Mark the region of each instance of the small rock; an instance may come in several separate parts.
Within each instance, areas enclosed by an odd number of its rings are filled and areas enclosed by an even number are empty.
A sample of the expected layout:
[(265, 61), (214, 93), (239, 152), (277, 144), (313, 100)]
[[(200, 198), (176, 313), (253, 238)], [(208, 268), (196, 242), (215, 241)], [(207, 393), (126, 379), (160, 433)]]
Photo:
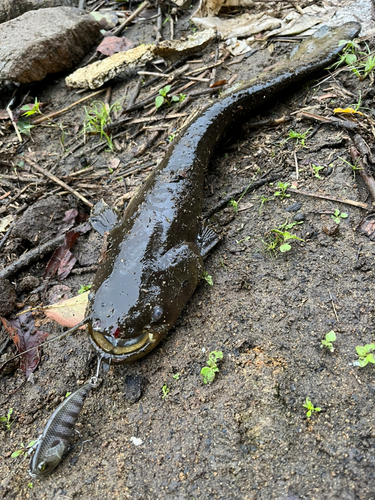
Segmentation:
[(301, 212), (302, 213), (297, 213), (293, 218), (293, 220), (297, 222), (301, 222), (305, 221), (306, 217), (306, 215), (305, 214)]
[(17, 298), (16, 293), (13, 287), (8, 280), (4, 279), (5, 278), (0, 278), (0, 316), (9, 316), (15, 308)]
[(21, 292), (29, 292), (33, 290), (39, 286), (39, 280), (37, 277), (29, 275), (23, 278), (18, 285), (18, 290)]
[(334, 222), (333, 221), (322, 227), (323, 232), (330, 236), (336, 236), (339, 234), (340, 226)]
[(0, 25), (0, 80), (9, 80), (21, 83), (29, 83), (42, 80), (48, 75), (71, 69), (80, 61), (90, 48), (100, 37), (100, 29), (98, 24), (92, 16), (84, 14), (81, 10), (70, 7), (54, 7), (27, 12), (16, 19), (11, 20)]
[(295, 202), (286, 208), (285, 211), (290, 212), (297, 212), (302, 207), (302, 203), (300, 202)]
[(125, 397), (128, 402), (134, 403), (140, 399), (142, 395), (143, 391), (144, 380), (142, 376), (138, 375), (127, 375), (125, 379)]
[(0, 23), (16, 18), (29, 11), (44, 8), (64, 6), (72, 6), (74, 2), (73, 0), (6, 0), (0, 0)]

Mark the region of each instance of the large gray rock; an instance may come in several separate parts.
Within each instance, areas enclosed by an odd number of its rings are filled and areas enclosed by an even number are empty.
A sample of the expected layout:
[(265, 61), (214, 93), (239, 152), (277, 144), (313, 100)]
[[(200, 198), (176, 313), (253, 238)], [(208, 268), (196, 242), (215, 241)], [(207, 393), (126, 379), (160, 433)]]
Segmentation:
[(9, 80), (21, 83), (28, 83), (42, 80), (46, 75), (68, 70), (78, 63), (94, 43), (100, 39), (100, 30), (99, 25), (92, 16), (85, 14), (76, 8), (68, 7), (54, 7), (28, 12), (17, 18), (0, 25), (0, 80)]
[(13, 19), (31, 10), (35, 10), (43, 8), (63, 6), (78, 6), (78, 0), (0, 0), (0, 23)]

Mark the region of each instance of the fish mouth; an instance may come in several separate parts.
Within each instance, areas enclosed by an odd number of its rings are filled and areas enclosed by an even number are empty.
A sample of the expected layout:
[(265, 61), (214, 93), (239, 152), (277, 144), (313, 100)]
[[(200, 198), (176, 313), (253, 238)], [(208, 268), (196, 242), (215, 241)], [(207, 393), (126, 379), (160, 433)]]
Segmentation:
[(92, 339), (98, 348), (107, 353), (113, 356), (119, 356), (133, 353), (138, 350), (143, 348), (147, 343), (152, 342), (152, 334), (148, 331), (143, 331), (139, 336), (129, 339), (116, 339), (110, 336), (105, 335), (92, 329), (91, 334)]

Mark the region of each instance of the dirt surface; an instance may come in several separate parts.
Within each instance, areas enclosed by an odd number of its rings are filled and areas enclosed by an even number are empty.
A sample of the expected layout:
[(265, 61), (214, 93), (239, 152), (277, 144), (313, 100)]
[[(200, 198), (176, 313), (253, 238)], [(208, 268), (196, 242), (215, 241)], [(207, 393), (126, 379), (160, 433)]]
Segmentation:
[[(10, 455), (36, 438), (59, 403), (95, 372), (96, 360), (84, 331), (45, 347), (39, 366), (26, 383), (21, 369), (0, 377), (1, 417), (13, 407), (12, 426), (0, 431), (0, 492), (3, 499), (91, 499), (118, 498), (136, 500), (162, 499), (305, 500), (369, 500), (375, 497), (374, 470), (374, 366), (358, 367), (355, 347), (374, 342), (374, 243), (357, 229), (366, 210), (337, 202), (293, 194), (283, 199), (275, 195), (277, 181), (245, 195), (238, 203), (238, 211), (227, 205), (217, 216), (223, 235), (222, 241), (206, 260), (206, 270), (213, 280), (212, 287), (203, 280), (167, 338), (150, 355), (130, 365), (111, 367), (100, 387), (89, 395), (76, 427), (81, 434), (52, 476), (36, 481), (28, 477), (28, 461)], [(364, 115), (348, 116), (359, 123), (358, 131), (371, 146), (373, 139), (373, 89), (368, 79), (362, 82), (348, 70), (292, 90), (248, 122), (286, 116), (291, 120), (275, 127), (246, 128), (239, 141), (230, 140), (212, 159), (206, 181), (206, 210), (220, 202), (226, 195), (259, 179), (273, 176), (304, 191), (371, 203), (358, 171), (352, 172), (346, 130), (301, 119), (296, 112), (302, 109), (320, 115), (333, 116), (333, 108), (357, 104), (360, 90)], [(2, 138), (1, 171), (9, 185), (0, 185), (13, 196), (28, 186), (9, 206), (3, 198), (1, 218), (35, 205), (37, 200), (50, 200), (51, 227), (43, 224), (55, 236), (65, 208), (88, 213), (88, 207), (40, 175), (40, 183), (18, 181), (16, 175), (38, 175), (28, 158), (67, 181), (94, 204), (102, 197), (110, 204), (122, 205), (163, 155), (168, 145), (166, 138), (182, 123), (170, 123), (152, 148), (134, 162), (132, 151), (148, 140), (144, 132), (136, 136), (135, 125), (118, 141), (119, 150), (86, 153), (82, 148), (63, 158), (79, 141), (85, 113), (81, 104), (57, 119), (55, 123), (34, 128), (26, 145), (20, 148), (11, 127)], [(39, 287), (50, 254), (10, 279), (15, 287), (19, 306), (48, 303), (50, 295)], [(232, 72), (244, 80), (270, 65), (296, 44), (275, 43), (233, 65), (217, 68), (216, 79), (229, 78)], [(44, 239), (40, 225), (23, 224), (29, 235), (11, 234), (0, 253), (3, 268)], [(81, 97), (65, 88), (63, 78), (30, 89), (31, 100), (52, 101), (49, 111), (60, 109)], [(80, 237), (71, 251), (79, 258), (76, 267), (93, 265), (98, 258), (102, 241), (93, 231)], [(267, 251), (274, 229), (294, 220), (303, 222), (287, 230), (304, 241), (290, 240), (290, 252)], [(224, 352), (214, 383), (203, 385), (200, 371), (212, 350)], [(93, 273), (71, 274), (62, 283), (70, 297), (93, 280)], [(113, 83), (112, 102), (123, 102), (136, 80)], [(330, 330), (337, 332), (333, 354), (321, 347), (321, 341)], [(134, 40), (147, 41), (154, 32), (150, 21), (134, 34)], [(56, 334), (63, 330), (59, 326), (39, 318), (38, 328)], [(287, 136), (290, 130), (302, 133), (311, 128), (303, 146)], [(67, 177), (84, 165), (94, 166), (87, 176)], [(208, 101), (207, 97), (189, 104), (185, 112), (190, 114)], [(306, 417), (306, 397), (322, 410)], [(133, 166), (147, 166), (131, 175), (115, 175)], [(207, 48), (202, 66), (213, 59), (215, 46)], [(332, 227), (334, 210), (349, 214)], [(188, 33), (188, 21), (183, 21), (178, 34)], [(143, 444), (136, 446), (131, 438), (140, 438)], [(170, 392), (163, 398), (162, 388), (166, 385)], [(114, 158), (121, 161), (113, 173)], [(2, 346), (8, 334), (2, 329)], [(98, 139), (90, 138), (88, 148)], [(53, 205), (53, 194), (60, 201)], [(325, 167), (318, 171), (312, 165)]]

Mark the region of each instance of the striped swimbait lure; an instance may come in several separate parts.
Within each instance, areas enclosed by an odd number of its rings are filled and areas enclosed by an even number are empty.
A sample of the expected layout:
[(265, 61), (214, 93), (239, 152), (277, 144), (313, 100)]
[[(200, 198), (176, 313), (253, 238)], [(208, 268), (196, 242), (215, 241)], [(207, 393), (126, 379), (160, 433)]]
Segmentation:
[(38, 439), (34, 446), (35, 451), (30, 463), (29, 475), (34, 478), (48, 475), (59, 465), (66, 450), (70, 439), (74, 431), (74, 427), (87, 396), (91, 389), (97, 386), (97, 377), (92, 377), (90, 381), (66, 398), (54, 412), (48, 421), (42, 435)]

